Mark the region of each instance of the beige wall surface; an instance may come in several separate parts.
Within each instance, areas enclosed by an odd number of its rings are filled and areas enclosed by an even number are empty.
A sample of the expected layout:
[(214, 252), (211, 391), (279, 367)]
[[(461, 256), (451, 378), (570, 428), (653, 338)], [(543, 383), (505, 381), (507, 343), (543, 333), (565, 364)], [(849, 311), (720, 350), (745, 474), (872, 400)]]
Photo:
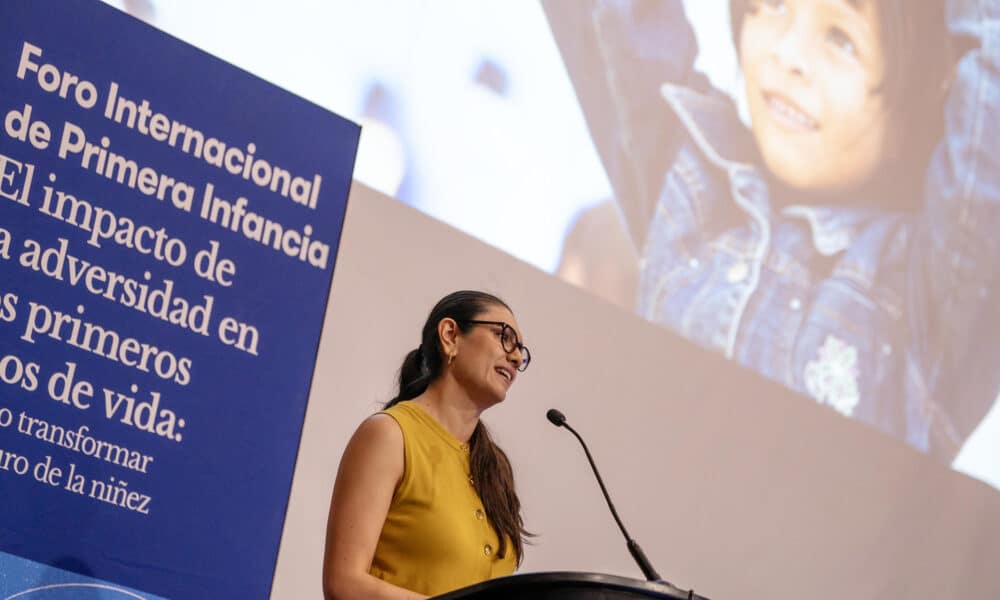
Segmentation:
[(538, 535), (520, 571), (576, 570), (642, 577), (627, 552), (576, 440), (545, 421), (546, 409), (558, 407), (587, 440), (624, 522), (664, 578), (711, 598), (1000, 598), (1000, 493), (909, 450), (903, 444), (846, 419), (556, 279), (356, 182), (349, 204), (280, 550), (271, 598), (321, 598), (320, 574), (327, 508), (340, 454), (355, 426), (392, 395), (394, 379), (404, 354), (419, 343), (419, 328), (436, 299), (457, 288), (479, 288), (499, 294), (513, 307), (535, 360), (502, 403), (484, 416), (512, 459), (528, 527)]

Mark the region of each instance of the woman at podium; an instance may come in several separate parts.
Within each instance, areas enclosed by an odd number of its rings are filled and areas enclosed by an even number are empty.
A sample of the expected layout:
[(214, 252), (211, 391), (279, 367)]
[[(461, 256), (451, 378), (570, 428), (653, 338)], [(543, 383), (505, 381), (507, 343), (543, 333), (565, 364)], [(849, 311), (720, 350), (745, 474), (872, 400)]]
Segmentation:
[(398, 395), (387, 403), (384, 410), (366, 419), (355, 432), (342, 457), (332, 497), (328, 522), (323, 580), (327, 600), (425, 598), (513, 572), (522, 558), (525, 531), (510, 464), (504, 452), (493, 442), (480, 414), (503, 399), (517, 377), (530, 364), (530, 352), (521, 342), (520, 329), (509, 307), (497, 297), (477, 291), (458, 291), (437, 302), (423, 326), (420, 345), (406, 356), (400, 370)]

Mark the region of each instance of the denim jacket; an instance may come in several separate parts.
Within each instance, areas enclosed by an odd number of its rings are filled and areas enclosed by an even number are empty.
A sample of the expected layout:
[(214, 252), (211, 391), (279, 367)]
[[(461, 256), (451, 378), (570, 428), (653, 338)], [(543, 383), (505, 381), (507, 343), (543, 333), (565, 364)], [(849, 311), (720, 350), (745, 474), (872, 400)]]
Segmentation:
[(856, 201), (834, 205), (775, 206), (751, 136), (729, 98), (715, 91), (691, 68), (698, 49), (680, 2), (598, 2), (573, 26), (557, 19), (555, 3), (546, 7), (593, 136), (642, 259), (638, 313), (850, 417), (864, 421), (922, 451), (950, 461), (990, 407), (1000, 387), (1000, 308), (997, 304), (1000, 227), (1000, 4), (997, 0), (951, 0), (947, 6), (951, 33), (969, 37), (977, 43), (962, 57), (946, 104), (946, 133), (930, 163), (921, 211), (901, 213)]

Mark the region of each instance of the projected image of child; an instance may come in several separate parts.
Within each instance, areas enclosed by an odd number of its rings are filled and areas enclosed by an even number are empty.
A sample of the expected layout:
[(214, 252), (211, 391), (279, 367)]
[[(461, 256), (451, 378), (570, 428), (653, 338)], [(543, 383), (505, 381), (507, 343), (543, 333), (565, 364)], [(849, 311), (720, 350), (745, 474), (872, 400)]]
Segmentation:
[(638, 307), (640, 314), (849, 416), (865, 422), (949, 462), (992, 404), (1000, 387), (998, 281), (1000, 222), (1000, 1), (988, 0), (736, 0), (729, 3), (732, 32), (743, 77), (748, 127), (731, 97), (713, 88), (692, 66), (700, 51), (680, 1), (596, 2), (583, 11), (546, 5), (549, 19), (641, 262)]

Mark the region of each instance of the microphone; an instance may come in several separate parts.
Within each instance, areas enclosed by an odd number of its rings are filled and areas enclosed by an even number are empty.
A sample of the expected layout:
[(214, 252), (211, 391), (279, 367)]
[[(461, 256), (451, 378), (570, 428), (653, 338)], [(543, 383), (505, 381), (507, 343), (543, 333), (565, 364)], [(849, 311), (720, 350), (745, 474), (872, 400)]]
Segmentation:
[(672, 585), (662, 579), (652, 566), (637, 542), (629, 536), (613, 504), (589, 450), (583, 439), (566, 421), (565, 415), (557, 409), (549, 409), (546, 414), (547, 419), (554, 425), (558, 427), (564, 427), (575, 436), (583, 447), (606, 501), (613, 516), (627, 543), (627, 548), (643, 573), (647, 580), (666, 583)]

